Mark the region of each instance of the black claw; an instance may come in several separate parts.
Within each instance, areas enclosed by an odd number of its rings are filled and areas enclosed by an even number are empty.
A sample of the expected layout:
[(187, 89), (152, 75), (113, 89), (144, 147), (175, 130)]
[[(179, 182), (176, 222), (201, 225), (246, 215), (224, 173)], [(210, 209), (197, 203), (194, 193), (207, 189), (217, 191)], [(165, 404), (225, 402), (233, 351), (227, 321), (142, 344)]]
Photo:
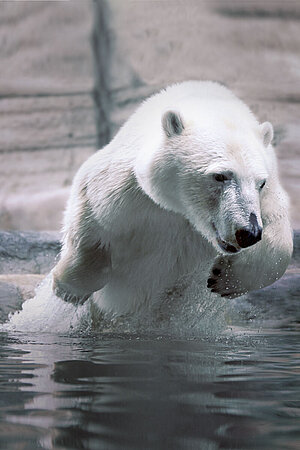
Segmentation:
[(217, 276), (221, 274), (221, 270), (217, 268), (214, 268), (212, 272), (214, 276), (215, 274)]
[(212, 278), (209, 278), (207, 281), (207, 287), (209, 288), (215, 285), (216, 284), (216, 280)]
[(227, 293), (225, 294), (221, 294), (221, 297), (228, 297), (232, 295), (231, 293)]

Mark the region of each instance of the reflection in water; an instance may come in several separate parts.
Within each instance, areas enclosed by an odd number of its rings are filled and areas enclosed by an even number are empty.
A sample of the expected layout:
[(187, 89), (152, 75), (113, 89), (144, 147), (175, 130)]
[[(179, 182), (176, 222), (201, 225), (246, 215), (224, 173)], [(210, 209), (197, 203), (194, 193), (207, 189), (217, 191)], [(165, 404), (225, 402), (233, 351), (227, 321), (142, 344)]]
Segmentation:
[(1, 356), (0, 370), (1, 394), (0, 448), (108, 449), (260, 449), (296, 449), (300, 439), (299, 422), (300, 411), (299, 390), (299, 361), (300, 345), (296, 331), (282, 330), (262, 335), (255, 333), (237, 333), (229, 338), (214, 340), (199, 339), (178, 341), (159, 336), (102, 336), (96, 335), (77, 337), (47, 335), (1, 334)]

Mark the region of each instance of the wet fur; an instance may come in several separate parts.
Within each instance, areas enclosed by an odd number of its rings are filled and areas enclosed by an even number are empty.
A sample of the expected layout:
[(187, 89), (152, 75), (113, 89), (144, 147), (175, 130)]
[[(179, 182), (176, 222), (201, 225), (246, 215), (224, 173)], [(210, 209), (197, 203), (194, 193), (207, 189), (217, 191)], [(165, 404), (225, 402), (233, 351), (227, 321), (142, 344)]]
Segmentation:
[[(143, 305), (158, 301), (171, 290), (186, 276), (195, 276), (204, 293), (209, 289), (217, 295), (239, 296), (245, 292), (271, 284), (284, 273), (292, 253), (292, 235), (288, 217), (288, 200), (278, 181), (275, 153), (268, 141), (271, 128), (267, 125), (262, 129), (248, 108), (227, 89), (215, 83), (207, 82), (186, 82), (166, 89), (145, 102), (121, 129), (111, 143), (88, 159), (76, 174), (65, 215), (63, 246), (60, 260), (53, 271), (54, 289), (62, 298), (77, 303), (86, 299), (95, 291), (94, 298), (100, 307), (120, 313), (139, 309)], [(258, 178), (267, 174), (268, 180), (264, 193), (258, 198), (245, 200), (245, 209), (250, 204), (259, 209), (260, 220), (264, 227), (263, 237), (260, 243), (233, 256), (223, 254), (216, 242), (215, 232), (211, 224), (213, 219), (223, 233), (229, 233), (235, 208), (237, 218), (242, 208), (232, 200), (231, 215), (228, 215), (228, 204), (222, 203), (219, 188), (212, 183), (210, 171), (225, 169), (230, 165), (243, 176)], [(220, 105), (224, 105), (226, 118), (222, 117)], [(167, 110), (173, 110), (175, 115), (165, 116)], [(220, 130), (214, 126), (220, 122)]]

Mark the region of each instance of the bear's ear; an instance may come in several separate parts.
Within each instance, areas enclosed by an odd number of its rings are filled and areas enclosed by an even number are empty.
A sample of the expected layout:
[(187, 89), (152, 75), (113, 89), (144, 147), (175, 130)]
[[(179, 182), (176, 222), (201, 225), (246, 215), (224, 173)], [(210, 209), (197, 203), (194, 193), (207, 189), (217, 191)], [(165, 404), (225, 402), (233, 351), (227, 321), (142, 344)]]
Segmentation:
[(164, 131), (167, 136), (167, 137), (171, 137), (174, 135), (180, 135), (184, 129), (184, 127), (182, 119), (180, 115), (177, 111), (167, 111), (162, 117), (162, 126)]
[(272, 141), (274, 136), (273, 127), (271, 123), (269, 122), (264, 122), (264, 123), (260, 125), (261, 137), (262, 135), (263, 142), (265, 147), (268, 147), (269, 145)]

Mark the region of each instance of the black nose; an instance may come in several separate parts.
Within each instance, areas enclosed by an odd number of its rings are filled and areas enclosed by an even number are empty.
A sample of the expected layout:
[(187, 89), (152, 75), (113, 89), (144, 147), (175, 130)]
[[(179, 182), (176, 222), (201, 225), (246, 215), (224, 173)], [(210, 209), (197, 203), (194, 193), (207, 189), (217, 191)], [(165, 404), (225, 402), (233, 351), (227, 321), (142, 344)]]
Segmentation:
[(255, 244), (259, 241), (261, 240), (262, 234), (262, 228), (258, 225), (257, 218), (255, 214), (251, 213), (250, 216), (250, 226), (237, 230), (235, 234), (238, 245), (242, 248), (246, 248), (251, 246)]

